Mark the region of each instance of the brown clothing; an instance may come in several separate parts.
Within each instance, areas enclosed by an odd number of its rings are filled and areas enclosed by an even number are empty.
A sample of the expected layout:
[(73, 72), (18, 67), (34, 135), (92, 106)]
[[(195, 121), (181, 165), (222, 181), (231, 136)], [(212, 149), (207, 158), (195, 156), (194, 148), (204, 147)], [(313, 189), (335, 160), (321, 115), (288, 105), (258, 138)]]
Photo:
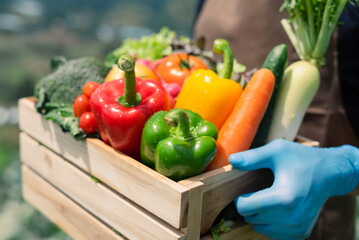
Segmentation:
[[(216, 38), (223, 38), (227, 39), (237, 60), (246, 65), (249, 69), (261, 66), (266, 56), (273, 47), (281, 43), (286, 43), (289, 51), (289, 64), (298, 58), (280, 22), (284, 15), (278, 12), (283, 0), (254, 0), (250, 1), (232, 0), (207, 0), (203, 6), (195, 26), (195, 37), (205, 36), (206, 40), (206, 48), (211, 50), (213, 42)], [(326, 56), (326, 66), (321, 68), (321, 82), (318, 92), (312, 102), (304, 118), (299, 134), (308, 138), (319, 141), (322, 147), (339, 146), (345, 144), (349, 144), (359, 147), (359, 142), (347, 120), (341, 99), (337, 65), (336, 35), (335, 33)], [(354, 239), (355, 205), (355, 198), (350, 196), (330, 198), (325, 205), (309, 239), (344, 240)]]

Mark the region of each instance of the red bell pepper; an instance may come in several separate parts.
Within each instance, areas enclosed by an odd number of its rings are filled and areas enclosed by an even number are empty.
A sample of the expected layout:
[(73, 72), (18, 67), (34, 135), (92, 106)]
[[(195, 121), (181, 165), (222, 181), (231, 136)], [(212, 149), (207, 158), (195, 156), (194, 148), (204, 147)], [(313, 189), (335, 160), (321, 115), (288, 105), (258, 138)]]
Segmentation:
[(101, 137), (104, 142), (110, 145), (114, 148), (134, 158), (139, 159), (140, 153), (140, 145), (142, 132), (145, 122), (156, 112), (162, 110), (168, 111), (170, 108), (170, 101), (167, 93), (158, 81), (150, 80), (143, 80), (136, 78), (134, 70), (135, 62), (133, 58), (129, 55), (120, 56), (118, 63), (119, 68), (125, 72), (124, 78), (104, 83), (98, 87), (91, 97), (91, 108), (98, 125), (99, 132)]

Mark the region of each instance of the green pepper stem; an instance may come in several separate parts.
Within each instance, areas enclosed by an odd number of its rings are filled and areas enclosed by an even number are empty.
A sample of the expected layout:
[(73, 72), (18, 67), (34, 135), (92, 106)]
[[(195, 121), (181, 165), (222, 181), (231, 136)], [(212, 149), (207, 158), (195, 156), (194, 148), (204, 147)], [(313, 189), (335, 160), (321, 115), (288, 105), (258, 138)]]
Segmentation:
[(223, 65), (224, 65), (221, 71), (218, 73), (219, 77), (226, 79), (228, 79), (231, 77), (233, 68), (233, 54), (228, 42), (226, 40), (222, 39), (216, 39), (214, 42), (213, 51), (217, 54), (223, 54)]
[(187, 140), (192, 139), (192, 135), (190, 129), (189, 119), (187, 114), (181, 109), (173, 109), (164, 116), (164, 120), (166, 124), (174, 128), (171, 132), (174, 136), (180, 138), (184, 140)]
[(118, 100), (120, 104), (126, 107), (132, 107), (137, 105), (141, 101), (141, 97), (138, 92), (137, 94), (136, 84), (136, 80), (134, 68), (135, 66), (135, 60), (129, 55), (123, 55), (119, 58), (118, 63), (118, 67), (122, 70), (124, 71), (124, 77), (125, 81), (124, 88), (124, 93)]

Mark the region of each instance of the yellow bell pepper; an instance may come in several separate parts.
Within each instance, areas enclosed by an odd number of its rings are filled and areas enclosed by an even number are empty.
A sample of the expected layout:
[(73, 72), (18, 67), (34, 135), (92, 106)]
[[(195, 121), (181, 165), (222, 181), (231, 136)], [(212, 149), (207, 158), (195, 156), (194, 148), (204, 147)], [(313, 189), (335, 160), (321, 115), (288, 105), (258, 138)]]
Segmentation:
[(214, 43), (214, 52), (220, 54), (224, 54), (224, 67), (222, 72), (218, 75), (211, 70), (207, 70), (201, 69), (196, 71), (191, 74), (184, 84), (175, 104), (175, 108), (188, 109), (197, 113), (204, 119), (210, 121), (215, 124), (218, 129), (219, 130), (229, 115), (243, 91), (241, 85), (234, 81), (229, 79), (232, 72), (233, 64), (233, 56), (230, 48), (228, 42), (222, 39), (217, 39)]

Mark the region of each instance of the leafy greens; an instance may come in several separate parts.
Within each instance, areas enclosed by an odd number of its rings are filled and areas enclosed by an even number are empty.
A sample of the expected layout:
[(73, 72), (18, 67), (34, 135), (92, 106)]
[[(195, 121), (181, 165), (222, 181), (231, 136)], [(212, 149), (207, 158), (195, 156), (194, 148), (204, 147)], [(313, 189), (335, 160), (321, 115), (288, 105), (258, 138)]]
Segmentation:
[[(338, 22), (338, 20), (347, 2), (353, 3), (354, 0), (285, 0), (280, 11), (286, 10), (289, 14), (289, 19), (282, 19), (281, 22), (300, 59), (309, 61), (319, 67), (325, 65), (324, 55), (328, 47), (333, 32)], [(355, 0), (358, 4), (359, 0)]]
[[(173, 50), (171, 45), (175, 38), (177, 38), (177, 34), (173, 31), (166, 27), (163, 27), (159, 32), (149, 35), (144, 36), (139, 39), (134, 39), (130, 38), (123, 40), (120, 47), (116, 49), (107, 55), (105, 65), (111, 69), (112, 65), (117, 63), (119, 57), (124, 54), (133, 54), (139, 59), (145, 59), (153, 61), (157, 60), (167, 55), (171, 54)], [(183, 36), (179, 39), (188, 45), (190, 42), (190, 38)]]

